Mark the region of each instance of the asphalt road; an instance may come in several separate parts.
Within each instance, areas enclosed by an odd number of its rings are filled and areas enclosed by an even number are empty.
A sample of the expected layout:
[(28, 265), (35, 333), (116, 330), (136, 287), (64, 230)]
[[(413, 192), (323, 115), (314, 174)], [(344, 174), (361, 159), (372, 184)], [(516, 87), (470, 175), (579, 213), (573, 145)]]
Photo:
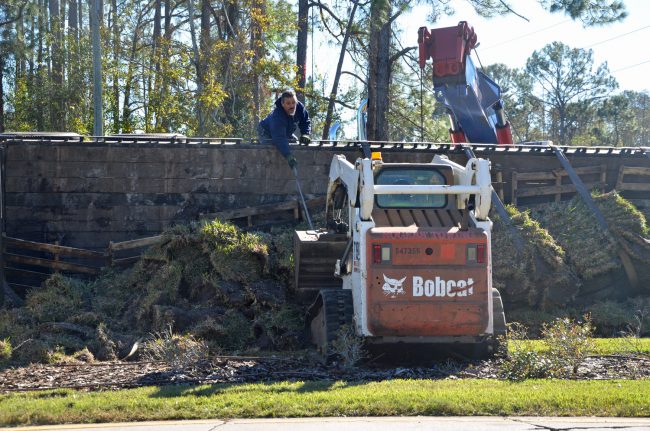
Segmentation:
[(650, 418), (606, 418), (584, 417), (571, 418), (527, 417), (387, 417), (381, 418), (356, 417), (354, 418), (312, 418), (266, 419), (205, 420), (86, 425), (65, 425), (11, 428), (0, 428), (0, 430), (24, 431), (28, 430), (35, 431), (63, 430), (78, 431), (291, 431), (414, 431), (426, 430), (447, 431), (530, 431), (539, 430), (568, 431), (572, 430), (587, 431), (621, 430), (628, 431), (650, 431)]

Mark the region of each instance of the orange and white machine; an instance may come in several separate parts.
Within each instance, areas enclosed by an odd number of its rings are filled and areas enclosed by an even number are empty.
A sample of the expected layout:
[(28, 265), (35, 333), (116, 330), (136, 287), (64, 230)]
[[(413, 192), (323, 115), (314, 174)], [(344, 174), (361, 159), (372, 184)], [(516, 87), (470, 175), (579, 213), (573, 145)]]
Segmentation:
[(470, 158), (465, 166), (436, 155), (431, 163), (385, 163), (379, 153), (373, 153), (372, 158), (360, 158), (353, 164), (339, 154), (332, 159), (327, 196), (327, 217), (330, 227), (337, 227), (341, 233), (345, 232), (346, 247), (336, 260), (334, 272), (341, 281), (340, 288), (321, 289), (309, 311), (311, 337), (323, 355), (328, 355), (329, 347), (343, 324), (352, 325), (357, 334), (373, 344), (399, 343), (418, 344), (462, 344), (471, 345), (488, 354), (494, 351), (497, 336), (505, 334), (505, 318), (499, 293), (492, 286), (491, 251), (491, 222), (488, 216), (492, 193), (489, 160)]

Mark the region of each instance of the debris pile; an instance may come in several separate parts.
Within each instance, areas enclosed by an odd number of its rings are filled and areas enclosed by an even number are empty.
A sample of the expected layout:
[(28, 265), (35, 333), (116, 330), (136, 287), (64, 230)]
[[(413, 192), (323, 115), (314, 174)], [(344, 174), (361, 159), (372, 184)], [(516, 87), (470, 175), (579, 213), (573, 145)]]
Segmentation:
[[(55, 274), (46, 281), (43, 288), (29, 291), (23, 308), (0, 308), (0, 363), (26, 364), (59, 361), (75, 353), (89, 361), (137, 357), (139, 350), (133, 348), (150, 342), (156, 334), (169, 333), (172, 343), (176, 334), (186, 334), (205, 344), (211, 354), (254, 352), (262, 350), (286, 351), (305, 348), (304, 329), (305, 307), (293, 301), (291, 285), (293, 278), (293, 227), (275, 227), (266, 233), (243, 231), (230, 224), (214, 220), (187, 226), (177, 226), (164, 233), (162, 242), (148, 249), (134, 266), (126, 270), (110, 269), (93, 282), (81, 281)], [(609, 225), (609, 232), (603, 231), (579, 199), (540, 206), (528, 212), (508, 207), (511, 226), (494, 215), (493, 250), (494, 285), (501, 291), (508, 321), (521, 321), (534, 330), (557, 316), (579, 316), (589, 311), (600, 335), (618, 334), (636, 324), (638, 335), (648, 331), (642, 321), (650, 319), (650, 247), (648, 226), (643, 215), (616, 193), (594, 196)], [(639, 285), (632, 288), (620, 259), (621, 250), (631, 259)]]
[[(650, 232), (644, 214), (615, 192), (592, 196), (608, 224), (608, 232), (602, 229), (589, 209), (578, 197), (567, 201), (536, 206), (532, 210), (520, 211), (513, 207), (507, 207), (514, 228), (509, 228), (507, 224), (497, 216), (493, 216), (495, 223), (493, 235), (493, 265), (494, 285), (501, 291), (508, 319), (521, 319), (534, 328), (555, 317), (566, 315), (580, 316), (584, 312), (591, 312), (600, 335), (610, 336), (626, 329), (635, 320), (638, 313), (644, 314), (650, 311)], [(627, 272), (621, 260), (621, 256), (630, 258)], [(638, 280), (635, 287), (631, 281), (629, 272)], [(517, 239), (523, 247), (517, 247)]]
[(13, 360), (18, 363), (45, 362), (55, 359), (58, 352), (69, 354), (87, 347), (98, 360), (110, 360), (126, 357), (135, 344), (171, 328), (177, 333), (190, 333), (207, 343), (212, 353), (233, 352), (254, 349), (286, 350), (301, 347), (304, 327), (303, 310), (288, 301), (287, 283), (293, 270), (290, 245), (292, 231), (265, 233), (246, 233), (232, 225), (215, 220), (190, 227), (176, 227), (166, 232), (161, 243), (148, 249), (133, 267), (123, 271), (110, 270), (93, 282), (84, 282), (55, 274), (48, 279), (43, 288), (30, 291), (22, 308), (0, 310), (0, 339), (9, 339), (13, 348)]

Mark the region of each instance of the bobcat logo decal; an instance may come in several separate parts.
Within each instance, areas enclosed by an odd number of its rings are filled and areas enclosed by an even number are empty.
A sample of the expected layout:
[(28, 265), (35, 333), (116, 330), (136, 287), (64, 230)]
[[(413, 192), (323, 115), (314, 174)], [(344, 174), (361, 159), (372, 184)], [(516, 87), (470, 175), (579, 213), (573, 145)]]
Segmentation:
[(399, 280), (388, 278), (384, 273), (383, 275), (385, 283), (382, 288), (385, 295), (391, 298), (395, 298), (399, 295), (406, 294), (402, 286), (403, 282), (407, 279), (405, 277)]

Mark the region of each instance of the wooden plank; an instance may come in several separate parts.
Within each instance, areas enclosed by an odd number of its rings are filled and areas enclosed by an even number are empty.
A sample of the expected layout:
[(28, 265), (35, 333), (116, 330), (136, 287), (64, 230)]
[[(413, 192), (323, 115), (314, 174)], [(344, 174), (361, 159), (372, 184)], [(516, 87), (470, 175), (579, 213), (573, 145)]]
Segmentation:
[(498, 191), (498, 196), (503, 203), (504, 199), (504, 191), (503, 174), (500, 170), (496, 172), (497, 185)]
[(624, 179), (625, 175), (629, 175), (650, 176), (650, 168), (640, 167), (620, 166), (616, 186), (616, 191), (650, 191), (650, 181), (638, 182), (625, 182)]
[(53, 274), (49, 273), (35, 271), (11, 267), (6, 267), (5, 270), (6, 273), (21, 274), (21, 275), (39, 277), (43, 278), (47, 278)]
[[(519, 189), (517, 192), (517, 198), (544, 195), (554, 195), (558, 193), (576, 193), (576, 187), (572, 184), (565, 184), (560, 186), (552, 186), (534, 187), (523, 189)], [(591, 189), (595, 187), (600, 187), (601, 185), (598, 181), (593, 183), (584, 183), (585, 187)]]
[(159, 243), (163, 240), (163, 235), (154, 236), (121, 242), (115, 243), (109, 243), (109, 250), (113, 252), (117, 251), (126, 250), (142, 247), (154, 245)]
[[(217, 218), (224, 220), (228, 220), (236, 218), (240, 218), (280, 211), (293, 210), (299, 209), (300, 202), (292, 200), (274, 204), (261, 205), (259, 206), (243, 208), (215, 213), (205, 214), (204, 217)], [(325, 197), (319, 197), (305, 201), (308, 207), (314, 207), (325, 204)]]
[(540, 180), (550, 181), (556, 179), (556, 174), (553, 172), (517, 172), (517, 180), (520, 181)]
[[(558, 175), (563, 177), (568, 175), (567, 171), (561, 170), (549, 171), (541, 172), (517, 172), (517, 181), (538, 180), (555, 180)], [(604, 165), (599, 165), (597, 166), (590, 166), (574, 168), (575, 172), (582, 175), (591, 174), (601, 173), (605, 167)]]
[(24, 256), (8, 253), (4, 253), (6, 261), (28, 265), (43, 267), (57, 270), (74, 272), (79, 273), (95, 275), (99, 273), (99, 269), (82, 265), (65, 262), (58, 262), (47, 259)]
[(620, 191), (621, 189), (621, 184), (623, 183), (624, 171), (625, 166), (620, 166), (619, 169), (616, 182), (615, 189)]
[(92, 259), (104, 259), (105, 255), (103, 253), (82, 249), (46, 243), (42, 243), (3, 236), (5, 249), (8, 247), (14, 247), (26, 250), (49, 252), (56, 255), (71, 256)]
[(650, 176), (650, 168), (643, 167), (639, 167), (621, 166), (621, 168), (620, 168), (624, 175), (646, 175)]
[(616, 190), (620, 192), (621, 191), (650, 191), (650, 183), (621, 183), (617, 185)]
[(511, 184), (511, 203), (516, 206), (517, 206), (517, 191), (518, 179), (519, 177), (516, 171), (512, 171)]
[(138, 261), (141, 257), (140, 255), (136, 256), (133, 256), (125, 258), (115, 259), (112, 261), (113, 265), (118, 266), (129, 266), (127, 265), (133, 264)]
[(295, 211), (298, 206), (298, 201), (289, 201), (278, 204), (274, 204), (252, 207), (220, 212), (206, 215), (212, 218), (218, 218), (224, 220), (228, 220), (238, 218), (249, 217), (255, 215), (265, 214), (271, 212), (289, 210)]

